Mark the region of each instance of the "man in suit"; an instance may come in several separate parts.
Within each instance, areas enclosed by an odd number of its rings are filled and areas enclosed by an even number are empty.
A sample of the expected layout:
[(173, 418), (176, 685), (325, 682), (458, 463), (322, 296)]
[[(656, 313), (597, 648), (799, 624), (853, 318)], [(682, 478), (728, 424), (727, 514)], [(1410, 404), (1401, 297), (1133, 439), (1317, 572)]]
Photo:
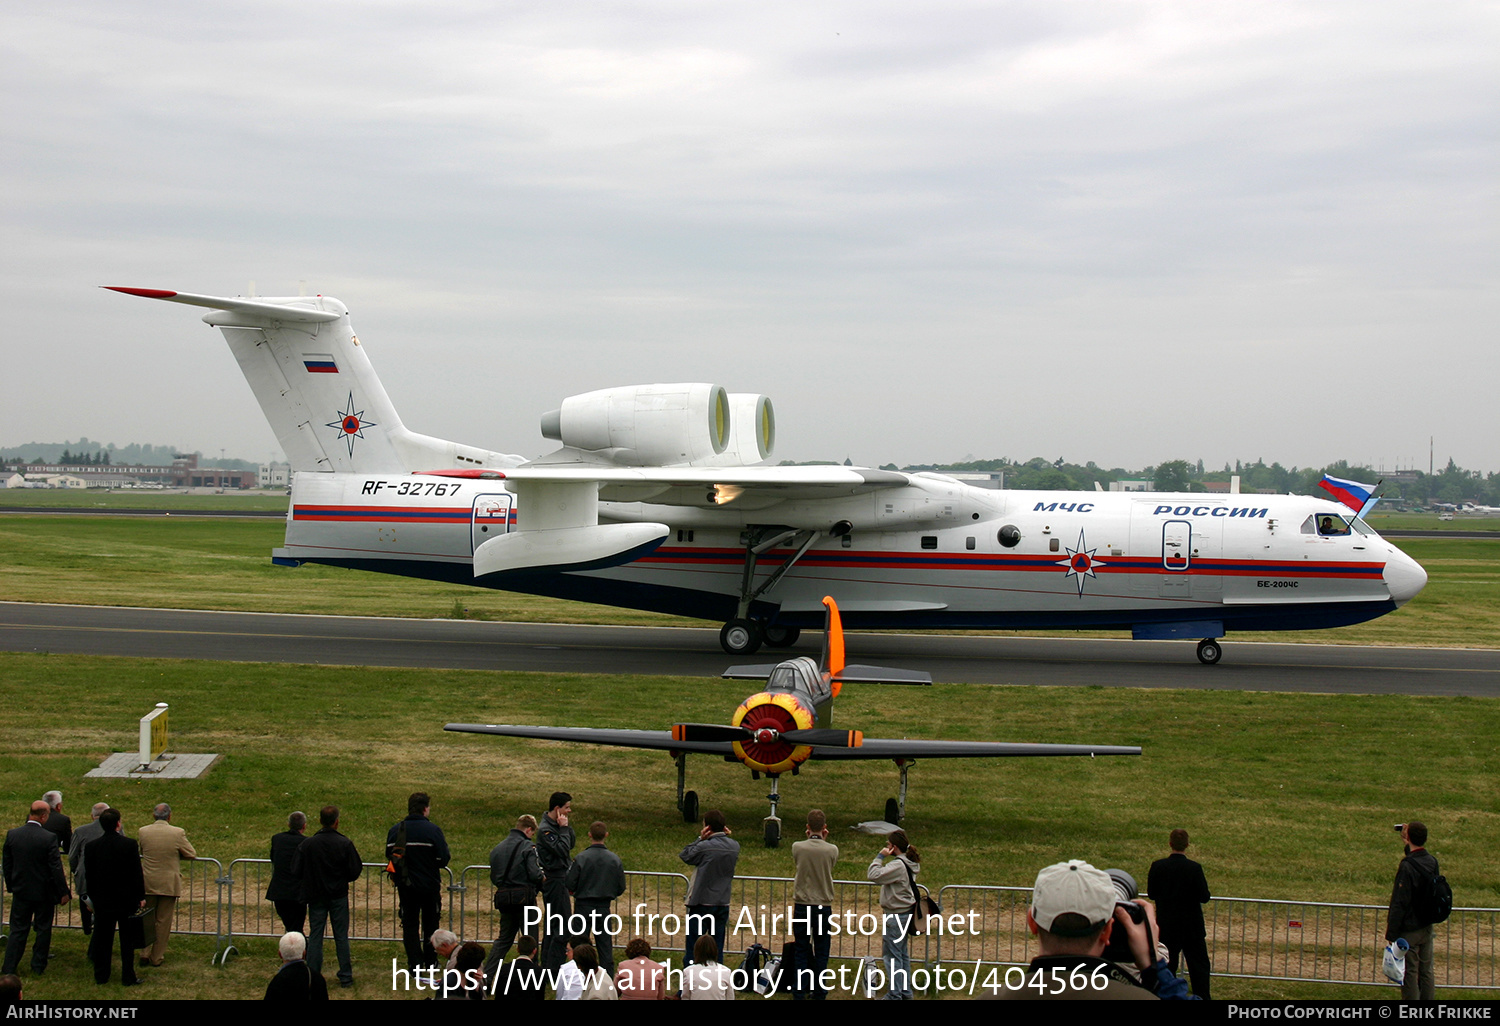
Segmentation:
[(177, 902), (182, 890), (181, 859), (195, 860), (196, 853), (182, 829), (171, 824), (171, 806), (163, 802), (153, 809), (154, 822), (137, 831), (147, 898), (155, 903), (155, 943), (141, 959), (143, 965), (160, 966), (164, 960)]
[(15, 973), (24, 954), (30, 932), (34, 929), (37, 936), (31, 959), (32, 973), (40, 976), (45, 970), (49, 952), (55, 907), (71, 899), (62, 865), (61, 852), (56, 836), (44, 828), (51, 809), (46, 801), (32, 802), (27, 823), (8, 832), (0, 859), (0, 872), (11, 898), (9, 934), (0, 975)]
[(86, 937), (92, 933), (93, 917), (87, 898), (86, 870), (82, 862), (84, 846), (103, 835), (103, 829), (98, 822), (100, 817), (109, 807), (107, 803), (98, 802), (91, 809), (91, 821), (73, 832), (72, 840), (68, 849), (69, 866), (73, 876), (73, 888), (80, 902), (79, 908), (83, 933)]
[(41, 798), (49, 805), (50, 812), (44, 827), (58, 839), (60, 852), (66, 852), (70, 849), (72, 834), (71, 819), (62, 812), (63, 795), (60, 791), (47, 791)]
[(123, 986), (134, 986), (139, 982), (134, 967), (135, 940), (127, 934), (133, 925), (129, 921), (145, 900), (145, 886), (138, 843), (122, 833), (120, 812), (107, 807), (97, 820), (101, 836), (86, 843), (83, 853), (81, 877), (87, 879), (94, 910), (95, 927), (88, 951), (97, 984), (108, 983), (111, 973), (110, 963), (115, 931), (119, 928)]
[(281, 1002), (328, 1001), (326, 979), (305, 960), (306, 939), (300, 932), (290, 931), (283, 935), (278, 944), (283, 966), (269, 983), (263, 1000)]
[(1189, 841), (1187, 830), (1175, 829), (1169, 835), (1171, 854), (1166, 858), (1153, 862), (1149, 870), (1147, 892), (1155, 903), (1162, 941), (1167, 945), (1169, 967), (1175, 975), (1178, 969), (1180, 955), (1185, 956), (1194, 995), (1204, 1000), (1210, 1000), (1210, 961), (1205, 940), (1206, 930), (1201, 905), (1212, 899), (1201, 865), (1185, 856)]
[(270, 854), (272, 875), (265, 897), (273, 903), (287, 933), (303, 934), (307, 912), (307, 905), (300, 895), (300, 884), (293, 870), (293, 860), (296, 852), (306, 838), (307, 815), (300, 810), (289, 814), (287, 830), (272, 836)]

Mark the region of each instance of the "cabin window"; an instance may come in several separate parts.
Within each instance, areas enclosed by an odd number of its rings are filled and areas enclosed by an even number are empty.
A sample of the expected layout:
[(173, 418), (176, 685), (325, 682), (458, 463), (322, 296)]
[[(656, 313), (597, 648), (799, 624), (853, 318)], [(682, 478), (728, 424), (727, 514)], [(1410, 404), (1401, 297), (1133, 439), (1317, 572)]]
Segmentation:
[(935, 536), (921, 536), (921, 548), (925, 550), (936, 549), (938, 546), (938, 538)]
[(1049, 540), (1049, 550), (1052, 552), (1056, 552), (1060, 551), (1060, 541), (1056, 537)]
[(1003, 547), (1010, 548), (1015, 547), (1019, 542), (1021, 538), (1021, 533), (1018, 528), (1013, 525), (1006, 525), (999, 529), (997, 537), (999, 542)]
[(841, 539), (841, 544), (843, 548), (852, 548), (852, 535), (846, 533)]
[(965, 548), (968, 550), (974, 550), (976, 547), (976, 538), (970, 536), (965, 539)]

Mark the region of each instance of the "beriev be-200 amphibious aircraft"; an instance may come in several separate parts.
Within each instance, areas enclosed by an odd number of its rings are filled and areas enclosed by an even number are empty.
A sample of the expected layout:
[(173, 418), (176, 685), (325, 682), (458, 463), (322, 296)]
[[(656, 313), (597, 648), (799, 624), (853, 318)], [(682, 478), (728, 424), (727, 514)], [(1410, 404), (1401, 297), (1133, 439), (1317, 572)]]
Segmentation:
[(446, 724), (449, 731), (662, 751), (672, 754), (678, 771), (677, 804), (686, 822), (698, 821), (698, 795), (684, 789), (688, 753), (715, 755), (750, 768), (754, 780), (764, 773), (771, 780), (770, 815), (763, 821), (765, 846), (776, 847), (780, 841), (779, 777), (788, 771), (795, 775), (807, 760), (892, 760), (900, 769), (899, 798), (886, 799), (883, 822), (894, 827), (904, 817), (909, 768), (919, 759), (1141, 755), (1137, 746), (866, 738), (861, 731), (832, 729), (832, 703), (847, 683), (931, 685), (928, 673), (893, 668), (847, 664), (839, 609), (833, 597), (824, 596), (825, 634), (821, 661), (803, 655), (772, 665), (732, 666), (722, 674), (725, 678), (767, 681), (765, 689), (741, 701), (729, 724), (676, 723), (668, 730), (652, 730), (457, 723)]
[(542, 433), (561, 447), (535, 461), (422, 435), (405, 428), (356, 335), (344, 304), (330, 297), (224, 298), (117, 286), (127, 294), (207, 308), (203, 321), (220, 328), (288, 457), (294, 476), (284, 547), (273, 552), (278, 564), (318, 563), (719, 620), (724, 650), (738, 654), (795, 643), (800, 629), (819, 625), (824, 594), (837, 593), (848, 626), (859, 628), (1083, 628), (1131, 630), (1135, 638), (1197, 638), (1200, 661), (1217, 662), (1225, 632), (1328, 628), (1370, 620), (1398, 608), (1426, 585), (1426, 571), (1343, 507), (1329, 500), (1298, 496), (1000, 491), (972, 487), (947, 476), (845, 467), (761, 466), (774, 450), (775, 420), (770, 400), (705, 383), (637, 385), (574, 395), (542, 418)]

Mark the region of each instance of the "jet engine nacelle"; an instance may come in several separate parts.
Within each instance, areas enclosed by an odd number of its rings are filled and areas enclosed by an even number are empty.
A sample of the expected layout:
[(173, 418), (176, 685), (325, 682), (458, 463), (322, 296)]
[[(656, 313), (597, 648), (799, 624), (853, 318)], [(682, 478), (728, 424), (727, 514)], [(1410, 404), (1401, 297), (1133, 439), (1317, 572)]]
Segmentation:
[(701, 465), (716, 466), (750, 466), (768, 459), (774, 451), (775, 437), (775, 418), (773, 405), (767, 396), (749, 393), (730, 393), (729, 398), (732, 428), (726, 450), (714, 457), (703, 461)]
[(722, 386), (704, 383), (644, 385), (600, 390), (566, 398), (561, 407), (542, 416), (541, 434), (571, 448), (596, 454), (611, 462), (622, 466), (745, 465), (765, 460), (774, 448), (774, 411), (767, 397), (749, 394), (729, 395)]

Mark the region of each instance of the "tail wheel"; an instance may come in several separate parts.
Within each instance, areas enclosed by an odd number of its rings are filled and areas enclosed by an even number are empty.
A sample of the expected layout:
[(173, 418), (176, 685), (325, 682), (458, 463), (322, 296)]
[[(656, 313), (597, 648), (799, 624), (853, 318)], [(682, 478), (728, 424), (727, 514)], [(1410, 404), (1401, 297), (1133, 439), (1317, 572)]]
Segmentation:
[(1215, 639), (1204, 639), (1197, 644), (1197, 657), (1201, 663), (1208, 665), (1218, 664), (1222, 655), (1222, 647)]
[(734, 619), (724, 625), (720, 633), (720, 644), (724, 651), (732, 655), (747, 655), (755, 653), (761, 646), (763, 639), (761, 630), (758, 624), (748, 619)]
[(682, 812), (685, 823), (697, 823), (699, 819), (699, 798), (695, 791), (689, 790), (683, 795)]
[(795, 644), (800, 636), (800, 629), (794, 627), (774, 626), (765, 627), (763, 633), (765, 644), (772, 648), (786, 648)]
[(888, 798), (885, 804), (884, 817), (885, 821), (890, 823), (899, 825), (900, 821), (900, 811), (898, 803), (895, 798)]

